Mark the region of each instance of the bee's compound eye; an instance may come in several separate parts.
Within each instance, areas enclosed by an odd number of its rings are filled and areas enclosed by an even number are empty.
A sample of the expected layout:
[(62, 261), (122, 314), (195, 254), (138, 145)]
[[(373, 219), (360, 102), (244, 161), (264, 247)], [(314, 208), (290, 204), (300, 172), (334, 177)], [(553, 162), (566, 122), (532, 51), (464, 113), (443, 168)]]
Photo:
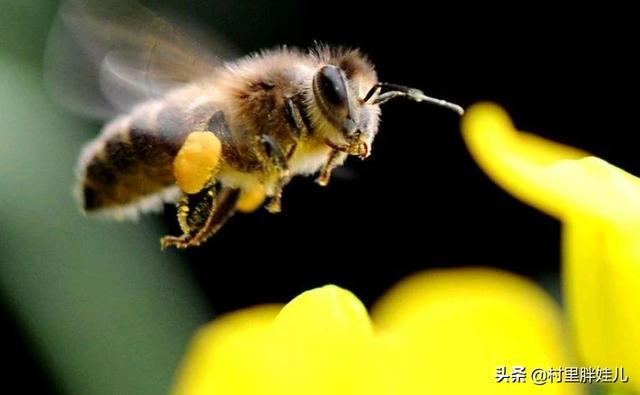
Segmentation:
[(337, 67), (329, 65), (326, 65), (317, 73), (318, 85), (320, 92), (327, 102), (334, 106), (341, 107), (346, 105), (348, 100), (347, 91), (343, 77)]

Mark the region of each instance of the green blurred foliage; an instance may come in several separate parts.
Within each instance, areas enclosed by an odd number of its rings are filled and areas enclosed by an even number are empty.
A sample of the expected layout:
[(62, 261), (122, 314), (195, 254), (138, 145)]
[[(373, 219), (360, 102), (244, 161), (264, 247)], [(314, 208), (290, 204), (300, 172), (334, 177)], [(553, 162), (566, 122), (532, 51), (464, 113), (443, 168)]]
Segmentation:
[(45, 368), (59, 385), (62, 393), (82, 395), (119, 394), (160, 394), (168, 392), (175, 368), (193, 331), (210, 317), (206, 304), (177, 253), (161, 253), (158, 240), (163, 232), (157, 219), (146, 219), (138, 223), (115, 223), (84, 218), (79, 212), (71, 193), (74, 183), (74, 167), (81, 145), (97, 133), (97, 127), (83, 123), (60, 110), (49, 100), (42, 83), (41, 59), (50, 22), (56, 5), (48, 0), (3, 0), (0, 23), (0, 295), (19, 321), (18, 326), (30, 340)]

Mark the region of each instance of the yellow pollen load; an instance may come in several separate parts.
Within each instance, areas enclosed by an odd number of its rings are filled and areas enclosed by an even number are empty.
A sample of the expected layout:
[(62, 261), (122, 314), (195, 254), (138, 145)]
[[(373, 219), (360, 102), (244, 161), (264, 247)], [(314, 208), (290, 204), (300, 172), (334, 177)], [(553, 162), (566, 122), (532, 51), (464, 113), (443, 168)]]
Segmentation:
[(255, 184), (255, 186), (248, 188), (244, 188), (241, 193), (238, 201), (236, 205), (236, 209), (241, 212), (245, 213), (249, 213), (255, 211), (261, 206), (264, 201), (266, 197), (266, 192), (264, 186), (261, 184)]
[(178, 185), (184, 193), (193, 194), (199, 192), (211, 178), (221, 156), (221, 142), (213, 133), (207, 131), (203, 132), (191, 132), (174, 160), (174, 175)]

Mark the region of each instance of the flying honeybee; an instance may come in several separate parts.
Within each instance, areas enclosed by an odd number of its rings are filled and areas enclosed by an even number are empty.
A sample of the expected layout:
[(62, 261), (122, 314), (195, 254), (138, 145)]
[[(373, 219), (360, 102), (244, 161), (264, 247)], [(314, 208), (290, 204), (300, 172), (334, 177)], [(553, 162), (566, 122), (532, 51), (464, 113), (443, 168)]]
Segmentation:
[[(54, 94), (65, 104), (105, 116), (118, 115), (105, 125), (99, 136), (85, 147), (79, 161), (77, 195), (85, 212), (106, 214), (118, 218), (132, 217), (140, 212), (162, 207), (163, 202), (177, 201), (177, 217), (183, 235), (162, 237), (161, 246), (184, 248), (199, 245), (215, 233), (236, 210), (249, 211), (258, 208), (267, 197), (266, 209), (272, 212), (279, 212), (283, 190), (293, 176), (318, 174), (316, 181), (321, 185), (328, 185), (332, 170), (343, 163), (348, 156), (368, 157), (378, 129), (381, 103), (399, 97), (436, 103), (462, 114), (460, 106), (426, 96), (419, 90), (379, 81), (372, 63), (358, 50), (317, 45), (308, 51), (284, 47), (225, 62), (212, 55), (205, 46), (197, 46), (169, 23), (142, 7), (128, 5), (124, 12), (102, 9), (94, 3), (76, 1), (63, 4), (49, 44), (47, 80)], [(94, 76), (69, 50), (74, 44), (98, 70)], [(91, 78), (97, 85), (92, 88), (79, 86), (74, 80)], [(103, 102), (96, 105), (95, 92), (100, 92)], [(103, 112), (105, 102), (115, 111)]]

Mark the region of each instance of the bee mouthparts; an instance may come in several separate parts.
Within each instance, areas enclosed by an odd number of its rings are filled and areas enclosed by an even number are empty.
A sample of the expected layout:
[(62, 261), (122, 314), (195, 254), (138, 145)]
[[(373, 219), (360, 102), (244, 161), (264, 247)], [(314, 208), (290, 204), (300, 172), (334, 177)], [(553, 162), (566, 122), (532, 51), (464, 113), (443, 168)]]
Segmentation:
[(348, 117), (344, 120), (343, 125), (343, 131), (347, 136), (351, 136), (355, 135), (358, 131), (358, 125), (349, 117)]

